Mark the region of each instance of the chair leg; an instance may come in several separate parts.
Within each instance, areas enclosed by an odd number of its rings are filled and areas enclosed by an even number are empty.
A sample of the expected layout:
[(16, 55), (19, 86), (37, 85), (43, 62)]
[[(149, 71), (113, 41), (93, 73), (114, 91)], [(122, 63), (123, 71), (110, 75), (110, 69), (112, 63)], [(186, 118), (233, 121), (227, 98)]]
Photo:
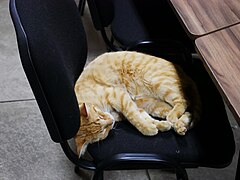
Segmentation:
[(95, 171), (94, 176), (93, 174), (93, 179), (91, 180), (103, 180), (103, 171)]
[(179, 173), (177, 170), (176, 175), (177, 180), (188, 180), (188, 176), (186, 172), (186, 171)]
[(80, 175), (80, 170), (78, 166), (75, 166), (74, 171), (77, 175)]
[(240, 150), (239, 152), (238, 161), (237, 166), (235, 178), (235, 180), (239, 180), (240, 178)]
[(85, 3), (86, 5), (86, 0), (79, 0), (79, 3), (78, 8), (81, 15), (82, 17), (84, 13)]

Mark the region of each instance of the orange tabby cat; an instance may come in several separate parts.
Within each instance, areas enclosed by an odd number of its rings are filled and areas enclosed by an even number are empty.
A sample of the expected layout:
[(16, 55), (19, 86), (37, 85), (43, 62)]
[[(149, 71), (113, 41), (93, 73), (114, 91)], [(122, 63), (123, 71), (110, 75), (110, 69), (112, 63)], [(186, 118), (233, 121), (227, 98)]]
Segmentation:
[[(112, 128), (115, 121), (121, 121), (121, 114), (144, 135), (151, 136), (155, 135), (160, 131), (168, 131), (172, 127), (179, 135), (184, 135), (188, 129), (192, 127), (194, 122), (198, 121), (201, 110), (199, 96), (194, 82), (188, 77), (184, 73), (179, 67), (170, 62), (160, 58), (136, 52), (121, 51), (123, 52), (116, 52), (106, 53), (98, 57), (86, 67), (76, 83), (75, 88), (80, 110), (81, 120), (81, 126), (75, 138), (77, 149), (80, 157), (83, 154), (88, 144), (104, 139)], [(161, 121), (155, 119), (150, 116), (166, 119)]]

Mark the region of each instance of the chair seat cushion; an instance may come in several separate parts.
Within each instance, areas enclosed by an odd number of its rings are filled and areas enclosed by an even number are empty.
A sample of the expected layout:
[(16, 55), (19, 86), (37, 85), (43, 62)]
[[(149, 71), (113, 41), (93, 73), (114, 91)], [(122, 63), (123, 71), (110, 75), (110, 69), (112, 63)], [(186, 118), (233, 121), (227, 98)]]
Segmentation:
[(233, 155), (235, 151), (235, 143), (231, 127), (227, 117), (224, 104), (221, 97), (202, 65), (201, 66), (195, 67), (190, 70), (190, 74), (198, 86), (202, 102), (202, 111), (201, 121), (193, 129), (189, 130), (185, 136), (177, 135), (173, 130), (166, 132), (160, 132), (155, 136), (148, 137), (143, 135), (127, 121), (123, 121), (116, 124), (114, 130), (113, 128), (105, 140), (89, 145), (88, 150), (95, 160), (102, 161), (107, 159), (114, 155), (121, 153), (144, 153), (164, 155), (164, 156), (179, 162), (186, 167), (206, 166), (209, 167), (224, 167), (231, 163)]

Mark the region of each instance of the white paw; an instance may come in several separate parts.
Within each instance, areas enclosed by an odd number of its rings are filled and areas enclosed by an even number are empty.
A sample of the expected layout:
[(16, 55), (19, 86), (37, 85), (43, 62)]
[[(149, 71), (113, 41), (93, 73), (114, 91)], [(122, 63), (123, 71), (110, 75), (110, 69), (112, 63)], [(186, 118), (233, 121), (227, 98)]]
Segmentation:
[(172, 123), (167, 121), (157, 121), (157, 119), (154, 123), (157, 127), (159, 131), (163, 132), (166, 131), (170, 130), (172, 126)]
[(153, 136), (157, 134), (158, 133), (158, 129), (157, 129), (156, 125), (152, 124), (148, 123), (150, 124), (146, 124), (141, 128), (138, 130), (144, 135), (149, 136)]
[(180, 135), (185, 135), (187, 131), (187, 129), (186, 124), (182, 121), (181, 120), (177, 121), (176, 123), (174, 123), (173, 127), (176, 132)]

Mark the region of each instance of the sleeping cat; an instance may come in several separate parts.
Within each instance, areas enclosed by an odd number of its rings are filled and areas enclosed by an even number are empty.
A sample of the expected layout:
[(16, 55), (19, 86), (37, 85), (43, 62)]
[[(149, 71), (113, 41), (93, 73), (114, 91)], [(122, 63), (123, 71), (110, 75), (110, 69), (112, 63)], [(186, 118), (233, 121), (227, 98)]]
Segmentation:
[[(101, 140), (107, 137), (108, 133), (113, 127), (115, 121), (120, 121), (123, 116), (144, 135), (151, 136), (155, 135), (160, 131), (167, 131), (172, 128), (180, 135), (185, 135), (186, 131), (194, 125), (199, 118), (201, 110), (201, 103), (197, 89), (193, 81), (176, 65), (163, 59), (142, 53), (125, 51), (106, 53), (98, 57), (87, 66), (82, 73), (76, 83), (75, 87), (75, 91), (80, 108), (81, 124), (80, 128), (75, 138), (77, 149), (79, 156), (83, 154), (88, 144)], [(153, 118), (156, 117), (164, 119), (160, 121)]]

